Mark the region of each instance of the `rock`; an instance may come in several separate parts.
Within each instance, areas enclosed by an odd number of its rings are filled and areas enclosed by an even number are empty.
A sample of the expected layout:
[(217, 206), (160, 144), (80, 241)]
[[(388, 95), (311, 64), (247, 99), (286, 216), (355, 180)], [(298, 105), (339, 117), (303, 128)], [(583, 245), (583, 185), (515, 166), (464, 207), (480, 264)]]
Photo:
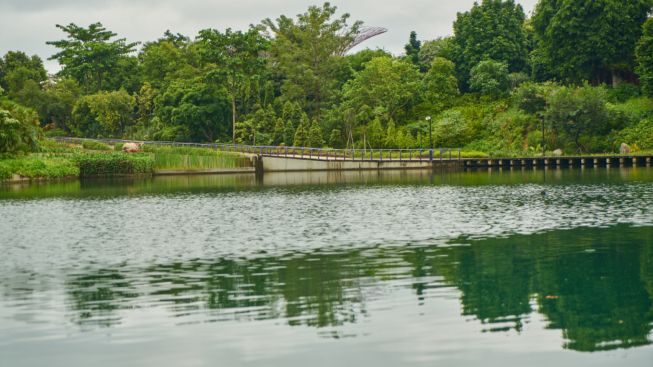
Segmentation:
[(130, 153), (137, 153), (141, 151), (141, 145), (136, 143), (125, 143), (122, 148), (123, 152)]
[(561, 149), (557, 149), (552, 152), (553, 157), (554, 156), (559, 157), (563, 155), (563, 151)]
[(625, 143), (622, 143), (620, 149), (620, 154), (623, 155), (627, 155), (631, 153), (631, 149), (630, 146)]

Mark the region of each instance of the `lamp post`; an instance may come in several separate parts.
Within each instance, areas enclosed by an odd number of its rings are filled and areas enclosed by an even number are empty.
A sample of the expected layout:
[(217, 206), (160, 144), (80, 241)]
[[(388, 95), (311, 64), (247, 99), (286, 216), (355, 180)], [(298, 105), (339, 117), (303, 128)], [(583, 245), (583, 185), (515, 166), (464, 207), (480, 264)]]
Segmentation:
[(427, 116), (425, 119), (429, 124), (429, 159), (432, 163), (433, 159), (433, 151), (432, 132), (432, 120), (431, 116)]

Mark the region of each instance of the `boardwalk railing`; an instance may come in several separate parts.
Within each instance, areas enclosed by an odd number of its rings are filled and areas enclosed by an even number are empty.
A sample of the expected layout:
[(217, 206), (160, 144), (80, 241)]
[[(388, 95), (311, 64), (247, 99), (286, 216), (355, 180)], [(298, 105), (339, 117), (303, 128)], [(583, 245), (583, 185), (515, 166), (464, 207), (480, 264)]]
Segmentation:
[(373, 161), (424, 161), (447, 160), (461, 160), (461, 148), (416, 149), (337, 149), (321, 148), (274, 146), (258, 146), (214, 143), (208, 144), (165, 141), (140, 141), (116, 139), (94, 139), (57, 137), (53, 140), (75, 143), (80, 143), (93, 140), (111, 144), (122, 143), (136, 143), (146, 145), (208, 148), (223, 151), (274, 157), (280, 157), (296, 159), (323, 160)]

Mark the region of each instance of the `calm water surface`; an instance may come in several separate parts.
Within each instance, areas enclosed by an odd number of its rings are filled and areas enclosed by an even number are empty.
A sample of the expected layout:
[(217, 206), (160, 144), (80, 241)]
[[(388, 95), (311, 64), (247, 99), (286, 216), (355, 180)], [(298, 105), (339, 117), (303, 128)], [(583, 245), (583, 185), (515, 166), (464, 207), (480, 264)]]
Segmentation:
[(437, 174), (420, 172), (276, 174), (257, 179), (252, 176), (207, 176), (108, 181), (80, 181), (24, 186), (0, 186), (0, 366), (436, 366), (652, 366), (653, 354), (653, 169), (488, 172)]

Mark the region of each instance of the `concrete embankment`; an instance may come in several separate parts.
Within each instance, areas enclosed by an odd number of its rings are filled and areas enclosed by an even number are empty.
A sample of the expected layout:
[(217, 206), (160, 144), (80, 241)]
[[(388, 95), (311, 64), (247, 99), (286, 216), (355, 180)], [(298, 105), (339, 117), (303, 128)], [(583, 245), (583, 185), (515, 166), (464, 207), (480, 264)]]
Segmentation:
[(259, 156), (256, 164), (257, 168), (257, 172), (291, 172), (314, 171), (354, 171), (377, 170), (401, 170), (424, 169), (442, 168), (453, 169), (463, 169), (462, 161), (456, 160), (436, 160), (432, 162), (427, 160), (421, 161), (378, 160), (370, 161), (363, 160), (359, 161), (345, 160), (308, 159), (265, 156)]

